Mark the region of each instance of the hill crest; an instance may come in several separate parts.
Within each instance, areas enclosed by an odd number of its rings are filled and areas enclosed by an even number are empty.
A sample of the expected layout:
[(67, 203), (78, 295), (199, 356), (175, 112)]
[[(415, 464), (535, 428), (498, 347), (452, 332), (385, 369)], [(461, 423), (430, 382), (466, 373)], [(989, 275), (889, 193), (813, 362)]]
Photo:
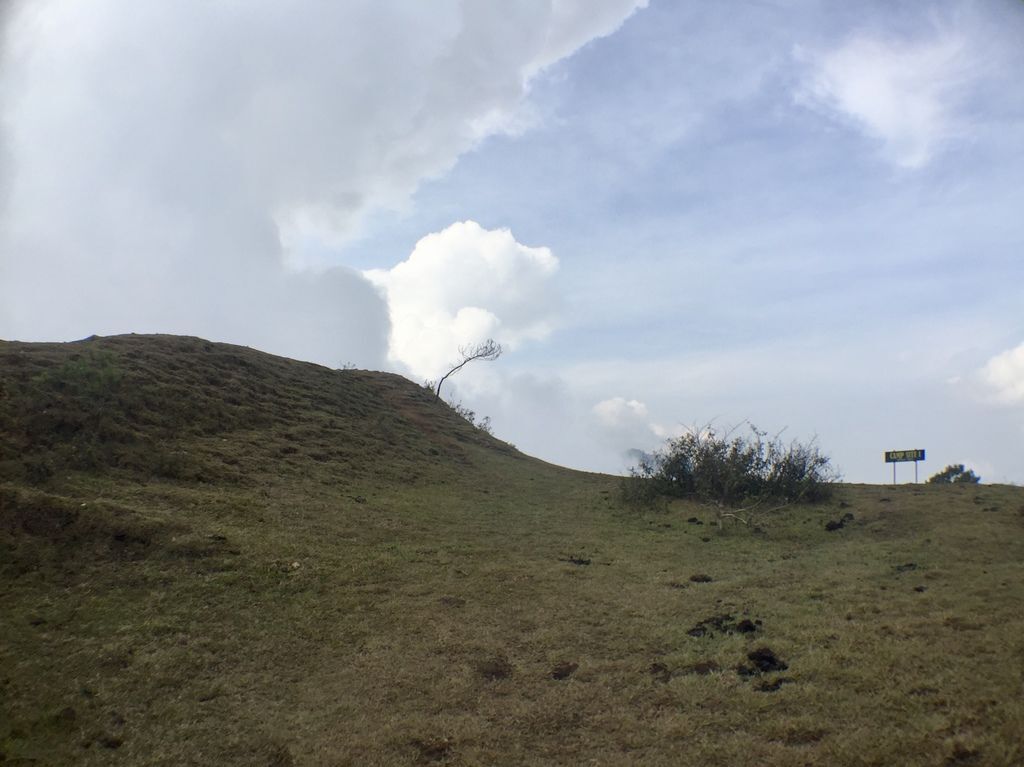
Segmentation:
[(422, 387), (392, 373), (331, 369), (238, 346), (191, 337), (163, 335), (120, 335), (63, 343), (0, 342), (0, 479), (42, 483), (61, 471), (111, 470), (185, 481), (243, 482), (256, 475), (307, 470), (309, 465), (332, 469), (347, 478), (374, 475), (400, 481), (439, 479), (481, 451), (513, 459), (526, 458), (511, 447), (474, 427)]

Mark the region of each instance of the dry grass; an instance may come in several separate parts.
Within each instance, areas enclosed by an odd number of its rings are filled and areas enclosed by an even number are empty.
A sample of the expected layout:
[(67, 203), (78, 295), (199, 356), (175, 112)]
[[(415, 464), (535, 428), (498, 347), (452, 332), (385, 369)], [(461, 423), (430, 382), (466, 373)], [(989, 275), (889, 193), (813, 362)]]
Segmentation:
[[(614, 478), (564, 471), (527, 458), (469, 428), (418, 388), (393, 377), (325, 370), (196, 340), (135, 338), (66, 346), (2, 345), (5, 467), (0, 479), (0, 760), (2, 764), (281, 765), (576, 765), (1018, 765), (1024, 763), (1024, 490), (1006, 487), (843, 486), (831, 505), (777, 513), (761, 533), (710, 524), (713, 515), (679, 502), (664, 511), (638, 512), (621, 503)], [(100, 445), (92, 468), (74, 466), (75, 442), (89, 443), (81, 431), (58, 439), (25, 428), (39, 402), (74, 409), (39, 372), (61, 368), (69, 353), (106, 352), (112, 366), (138, 365), (120, 375), (117, 402), (105, 405), (135, 463), (118, 462), (124, 451)], [(233, 376), (236, 404), (225, 404), (226, 424), (174, 425)], [(144, 412), (133, 394), (159, 379), (170, 385), (169, 362), (188, 372), (169, 417), (155, 399)], [(180, 477), (161, 476), (145, 465), (147, 439), (189, 457)], [(770, 648), (788, 669), (743, 675), (736, 671), (757, 648)], [(32, 483), (21, 459), (50, 461), (53, 474)], [(216, 355), (221, 373), (209, 384), (203, 354)], [(823, 527), (845, 513), (854, 519), (836, 532)]]

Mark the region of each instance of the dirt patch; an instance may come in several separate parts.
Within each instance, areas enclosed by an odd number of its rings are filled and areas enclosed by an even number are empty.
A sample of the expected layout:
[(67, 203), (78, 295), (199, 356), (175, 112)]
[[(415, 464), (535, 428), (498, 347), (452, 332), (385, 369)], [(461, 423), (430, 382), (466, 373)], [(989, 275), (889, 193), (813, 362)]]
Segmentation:
[(428, 764), (442, 761), (448, 757), (452, 751), (453, 745), (452, 741), (446, 737), (439, 738), (413, 739), (410, 744), (418, 751), (418, 763)]
[(514, 668), (507, 658), (502, 655), (499, 655), (477, 662), (475, 669), (480, 676), (490, 681), (500, 680), (508, 678), (513, 675)]
[(847, 512), (839, 519), (830, 521), (825, 524), (825, 530), (831, 532), (844, 528), (849, 523), (853, 522), (855, 518), (852, 513)]
[(784, 733), (781, 739), (784, 744), (791, 746), (808, 745), (819, 742), (828, 734), (828, 730), (812, 728), (793, 728)]
[(439, 598), (439, 603), (447, 607), (458, 608), (464, 607), (466, 603), (466, 600), (458, 597), (446, 595)]
[(98, 737), (97, 741), (102, 748), (113, 749), (118, 749), (123, 745), (124, 741), (122, 737), (114, 735), (105, 734)]
[(122, 737), (105, 732), (97, 731), (92, 733), (81, 742), (82, 748), (91, 748), (94, 744), (106, 749), (113, 750), (119, 749), (123, 745), (124, 741)]
[(736, 671), (741, 676), (752, 676), (758, 674), (787, 670), (789, 665), (779, 658), (774, 651), (766, 646), (762, 646), (748, 653), (747, 658), (750, 663), (737, 666)]
[(648, 670), (655, 682), (666, 683), (670, 681), (672, 674), (668, 667), (664, 663), (656, 662), (651, 664)]
[(98, 659), (98, 665), (105, 670), (111, 672), (116, 672), (126, 669), (131, 666), (134, 661), (134, 651), (131, 647), (124, 650), (113, 650), (103, 653)]
[(557, 680), (563, 680), (568, 678), (579, 668), (578, 663), (572, 662), (560, 662), (553, 667), (550, 673), (550, 678)]
[(732, 634), (736, 633), (745, 634), (753, 633), (759, 630), (762, 624), (760, 620), (752, 620), (744, 618), (737, 621), (733, 614), (720, 614), (702, 620), (687, 632), (688, 636), (697, 637), (712, 636), (716, 634)]
[(69, 706), (62, 709), (57, 713), (56, 718), (61, 721), (68, 722), (74, 722), (77, 717), (76, 710), (72, 707)]
[(566, 562), (578, 566), (587, 566), (591, 564), (592, 559), (577, 555), (571, 555), (564, 558), (560, 558), (560, 561)]
[(793, 682), (794, 680), (788, 677), (778, 677), (773, 680), (762, 680), (754, 685), (753, 690), (761, 692), (776, 692), (785, 684)]
[(914, 562), (904, 563), (905, 564), (896, 565), (894, 568), (896, 572), (905, 572), (912, 571), (918, 569), (918, 565)]
[(721, 667), (715, 660), (702, 660), (679, 669), (681, 673), (704, 676), (721, 671)]
[(944, 762), (945, 767), (960, 767), (964, 765), (980, 764), (982, 757), (980, 750), (966, 745), (960, 742), (955, 742), (952, 746), (950, 754)]

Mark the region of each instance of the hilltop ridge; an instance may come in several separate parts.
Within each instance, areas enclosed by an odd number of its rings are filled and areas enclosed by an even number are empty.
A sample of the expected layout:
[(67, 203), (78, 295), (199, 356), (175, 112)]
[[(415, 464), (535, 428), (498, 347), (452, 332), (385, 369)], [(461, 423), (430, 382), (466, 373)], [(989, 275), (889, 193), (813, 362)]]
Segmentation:
[(307, 470), (309, 461), (335, 472), (341, 481), (373, 475), (396, 481), (415, 481), (444, 475), (482, 449), (522, 460), (525, 456), (468, 423), (428, 391), (395, 374), (352, 370), (335, 370), (232, 345), (188, 337), (160, 335), (123, 335), (63, 343), (0, 342), (0, 477), (40, 483), (63, 470), (111, 470), (177, 480), (240, 482), (262, 474)]

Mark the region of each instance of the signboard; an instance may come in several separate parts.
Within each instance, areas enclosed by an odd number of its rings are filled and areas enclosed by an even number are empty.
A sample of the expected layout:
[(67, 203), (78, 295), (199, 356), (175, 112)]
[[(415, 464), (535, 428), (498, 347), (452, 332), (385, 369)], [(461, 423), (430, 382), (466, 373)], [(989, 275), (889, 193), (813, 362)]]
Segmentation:
[(884, 453), (885, 463), (893, 463), (893, 483), (896, 484), (896, 463), (903, 462), (913, 462), (915, 475), (914, 480), (916, 484), (917, 480), (917, 465), (919, 461), (925, 460), (925, 449), (913, 449), (911, 450), (905, 450), (887, 451)]
[(912, 461), (916, 462), (925, 460), (925, 449), (915, 449), (913, 450), (905, 450), (889, 451), (885, 452), (885, 462), (889, 463), (894, 462), (907, 462)]

